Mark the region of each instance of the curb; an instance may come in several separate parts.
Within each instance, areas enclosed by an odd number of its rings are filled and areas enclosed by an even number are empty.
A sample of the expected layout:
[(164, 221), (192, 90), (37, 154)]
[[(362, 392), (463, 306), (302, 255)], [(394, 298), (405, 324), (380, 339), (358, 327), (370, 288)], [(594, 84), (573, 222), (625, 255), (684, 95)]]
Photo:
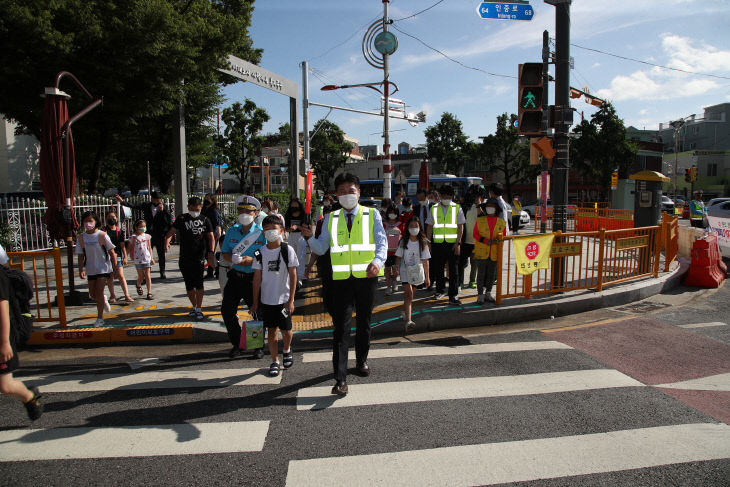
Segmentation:
[[(415, 309), (412, 314), (416, 326), (412, 333), (458, 328), (504, 324), (537, 320), (580, 313), (597, 309), (617, 306), (644, 299), (676, 287), (681, 283), (683, 275), (689, 270), (689, 263), (681, 259), (675, 269), (660, 277), (622, 285), (602, 291), (561, 298), (547, 297), (543, 301), (518, 299), (519, 303), (494, 307), (486, 307), (475, 304), (471, 298), (461, 306), (452, 306), (447, 303), (435, 305), (428, 309)], [(229, 343), (225, 325), (215, 322), (199, 322), (135, 326), (112, 326), (101, 328), (49, 329), (34, 331), (27, 345), (54, 346), (63, 346), (79, 344), (130, 345), (139, 342), (166, 344), (174, 342), (203, 343)], [(389, 309), (375, 316), (372, 325), (372, 336), (402, 336), (404, 332), (400, 306), (394, 307), (389, 302)], [(295, 339), (326, 338), (332, 333), (331, 327), (325, 329), (294, 331)]]

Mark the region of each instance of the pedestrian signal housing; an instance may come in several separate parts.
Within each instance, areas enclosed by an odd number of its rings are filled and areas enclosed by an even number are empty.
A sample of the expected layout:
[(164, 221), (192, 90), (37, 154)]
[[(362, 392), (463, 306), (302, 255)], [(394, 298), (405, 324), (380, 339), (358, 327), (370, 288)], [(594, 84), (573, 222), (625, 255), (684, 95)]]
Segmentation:
[(525, 135), (542, 135), (542, 128), (543, 112), (542, 107), (544, 91), (543, 80), (543, 63), (525, 63), (519, 65), (518, 72), (518, 133)]

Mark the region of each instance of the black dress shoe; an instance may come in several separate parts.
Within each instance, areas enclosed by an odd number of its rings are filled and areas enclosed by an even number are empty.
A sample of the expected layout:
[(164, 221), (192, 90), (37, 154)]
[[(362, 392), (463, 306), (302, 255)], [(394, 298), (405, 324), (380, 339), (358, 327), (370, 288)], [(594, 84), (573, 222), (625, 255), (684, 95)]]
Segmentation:
[(333, 388), (332, 389), (331, 393), (336, 395), (345, 396), (348, 392), (348, 387), (345, 381), (337, 381)]
[(235, 346), (230, 350), (229, 355), (230, 358), (234, 358), (240, 355), (241, 355), (242, 351), (238, 346)]
[(165, 273), (160, 273), (160, 278), (161, 280), (165, 280), (166, 278), (166, 277)]
[(365, 363), (359, 364), (357, 366), (357, 370), (358, 374), (362, 377), (366, 377), (370, 376), (371, 371), (366, 361)]
[(262, 348), (258, 348), (260, 349), (256, 349), (254, 352), (253, 358), (258, 360), (259, 359), (263, 358), (264, 354), (264, 352)]

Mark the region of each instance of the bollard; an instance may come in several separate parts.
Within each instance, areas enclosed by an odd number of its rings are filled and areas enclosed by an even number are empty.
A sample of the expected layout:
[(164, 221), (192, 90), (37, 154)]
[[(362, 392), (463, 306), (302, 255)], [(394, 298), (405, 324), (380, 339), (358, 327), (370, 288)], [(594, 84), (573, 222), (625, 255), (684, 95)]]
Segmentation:
[(726, 268), (722, 262), (718, 251), (717, 236), (708, 234), (694, 242), (692, 250), (691, 265), (684, 284), (688, 286), (694, 286), (712, 288), (716, 288), (724, 281), (726, 273)]

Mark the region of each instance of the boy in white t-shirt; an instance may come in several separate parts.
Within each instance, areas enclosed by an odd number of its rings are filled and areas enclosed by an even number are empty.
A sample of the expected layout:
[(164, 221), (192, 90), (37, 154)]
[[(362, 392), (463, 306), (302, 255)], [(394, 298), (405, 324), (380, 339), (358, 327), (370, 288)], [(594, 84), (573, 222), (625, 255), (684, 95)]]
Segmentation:
[(291, 346), (293, 336), (291, 316), (294, 311), (294, 295), (296, 290), (298, 261), (295, 248), (281, 242), (282, 222), (278, 216), (270, 215), (263, 220), (262, 224), (267, 244), (256, 251), (252, 267), (254, 271), (253, 284), (253, 304), (249, 310), (252, 315), (260, 311), (259, 315), (268, 331), (268, 347), (273, 360), (268, 374), (273, 377), (280, 375), (280, 364), (278, 358), (278, 330), (281, 330), (283, 342), (283, 367), (288, 368), (294, 364)]

